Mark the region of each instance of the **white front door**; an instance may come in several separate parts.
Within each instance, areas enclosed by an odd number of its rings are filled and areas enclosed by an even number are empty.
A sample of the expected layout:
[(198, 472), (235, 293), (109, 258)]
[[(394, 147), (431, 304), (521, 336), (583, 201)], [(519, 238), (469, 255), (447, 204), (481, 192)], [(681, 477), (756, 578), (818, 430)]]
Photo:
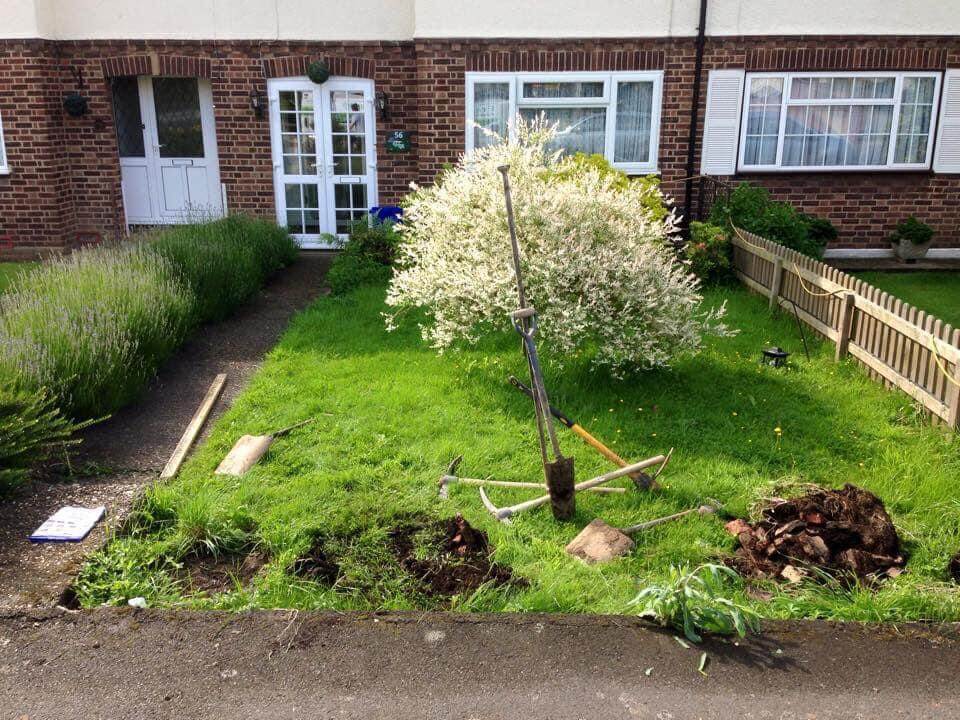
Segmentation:
[(122, 188), (128, 224), (160, 224), (188, 222), (222, 216), (224, 211), (220, 184), (211, 85), (207, 79), (142, 76), (138, 78), (117, 78), (114, 82), (114, 110), (120, 154)]
[(375, 135), (373, 121), (373, 82), (364, 79), (332, 78), (318, 86), (306, 78), (269, 81), (272, 150), (275, 175), (275, 194), (278, 222), (287, 227), (304, 248), (334, 248), (338, 239), (346, 236), (352, 223), (367, 216), (369, 208), (376, 204)]

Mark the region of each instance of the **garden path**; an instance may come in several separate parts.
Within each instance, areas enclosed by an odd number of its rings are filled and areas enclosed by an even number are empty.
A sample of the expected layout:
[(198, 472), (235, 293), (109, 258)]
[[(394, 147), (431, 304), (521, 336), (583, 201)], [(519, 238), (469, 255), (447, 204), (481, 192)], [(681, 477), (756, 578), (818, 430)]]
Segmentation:
[[(332, 257), (330, 253), (302, 253), (299, 261), (278, 273), (253, 300), (222, 322), (204, 326), (165, 365), (142, 399), (81, 434), (83, 442), (72, 462), (74, 469), (83, 473), (68, 479), (38, 479), (19, 489), (12, 498), (0, 503), (0, 607), (51, 607), (65, 600), (64, 594), (84, 559), (103, 544), (108, 529), (119, 524), (145, 486), (156, 479), (217, 372), (228, 373), (227, 383), (205, 427), (229, 406), (280, 336), (292, 315), (307, 306), (323, 289), (323, 279)], [(47, 517), (64, 505), (107, 506), (107, 516), (82, 543), (30, 544), (26, 537)]]

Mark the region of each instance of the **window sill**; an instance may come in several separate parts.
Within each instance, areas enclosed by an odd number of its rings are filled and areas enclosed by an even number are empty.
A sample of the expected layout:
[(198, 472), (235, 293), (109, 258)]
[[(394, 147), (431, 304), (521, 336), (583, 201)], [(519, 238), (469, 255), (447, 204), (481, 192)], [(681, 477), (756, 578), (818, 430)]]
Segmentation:
[(8, 166), (0, 166), (0, 176), (4, 176), (12, 174), (11, 173), (11, 168)]
[(834, 175), (867, 174), (871, 175), (896, 174), (929, 175), (934, 174), (930, 167), (919, 168), (915, 167), (898, 168), (884, 167), (871, 167), (831, 169), (817, 168), (790, 168), (786, 169), (776, 168), (740, 168), (736, 170), (736, 175), (785, 175), (798, 174), (802, 175), (815, 174)]

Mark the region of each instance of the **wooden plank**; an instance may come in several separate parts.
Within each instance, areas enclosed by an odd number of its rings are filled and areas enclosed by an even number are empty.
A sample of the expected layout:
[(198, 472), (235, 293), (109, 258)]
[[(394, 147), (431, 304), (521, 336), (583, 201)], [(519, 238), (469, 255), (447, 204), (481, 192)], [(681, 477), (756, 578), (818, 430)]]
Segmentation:
[(912, 382), (881, 362), (860, 345), (850, 342), (849, 351), (851, 355), (904, 392), (920, 402), (933, 414), (944, 419), (948, 418), (948, 409), (946, 405)]
[(773, 274), (771, 279), (768, 309), (773, 310), (778, 300), (780, 294), (783, 278), (783, 262), (781, 258), (777, 257), (773, 263)]
[(853, 316), (855, 308), (855, 296), (851, 293), (847, 293), (844, 297), (840, 312), (840, 318), (837, 327), (837, 338), (835, 356), (835, 360), (839, 361), (847, 355), (850, 338)]
[[(948, 407), (948, 411), (946, 419), (947, 423), (954, 429), (960, 429), (960, 363), (954, 365), (954, 368), (952, 376), (953, 380), (947, 393), (945, 402)], [(960, 328), (953, 330), (951, 341), (954, 346), (960, 345)]]
[(160, 474), (160, 479), (168, 479), (175, 476), (200, 432), (216, 401), (222, 391), (226, 381), (226, 374), (221, 373), (217, 375), (183, 434), (173, 453)]

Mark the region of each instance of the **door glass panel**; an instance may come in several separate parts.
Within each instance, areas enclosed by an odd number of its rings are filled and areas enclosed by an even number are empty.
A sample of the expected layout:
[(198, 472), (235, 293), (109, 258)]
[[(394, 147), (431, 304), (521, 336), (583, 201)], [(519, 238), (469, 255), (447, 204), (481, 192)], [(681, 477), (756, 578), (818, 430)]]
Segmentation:
[(165, 158), (203, 158), (204, 152), (198, 84), (196, 78), (170, 78), (154, 77), (153, 82), (154, 101), (156, 114), (160, 157)]
[(351, 224), (356, 221), (365, 218), (368, 213), (367, 185), (363, 183), (358, 184), (337, 184), (334, 188), (334, 193), (336, 224), (336, 233), (341, 234), (349, 233)]
[(291, 233), (300, 234), (319, 234), (319, 194), (318, 185), (314, 183), (303, 184), (299, 183), (288, 183), (283, 186), (286, 208), (287, 224)]
[(114, 79), (112, 87), (114, 116), (120, 157), (135, 157), (140, 158), (145, 157), (143, 128), (139, 96), (138, 81), (137, 77), (120, 77)]
[(357, 174), (361, 175), (366, 173), (366, 139), (364, 127), (364, 113), (365, 109), (363, 93), (347, 91), (330, 91), (330, 100), (332, 140), (332, 162), (335, 175)]
[(284, 173), (290, 175), (315, 175), (317, 171), (317, 154), (313, 108), (313, 91), (280, 91), (279, 96), (281, 143)]

